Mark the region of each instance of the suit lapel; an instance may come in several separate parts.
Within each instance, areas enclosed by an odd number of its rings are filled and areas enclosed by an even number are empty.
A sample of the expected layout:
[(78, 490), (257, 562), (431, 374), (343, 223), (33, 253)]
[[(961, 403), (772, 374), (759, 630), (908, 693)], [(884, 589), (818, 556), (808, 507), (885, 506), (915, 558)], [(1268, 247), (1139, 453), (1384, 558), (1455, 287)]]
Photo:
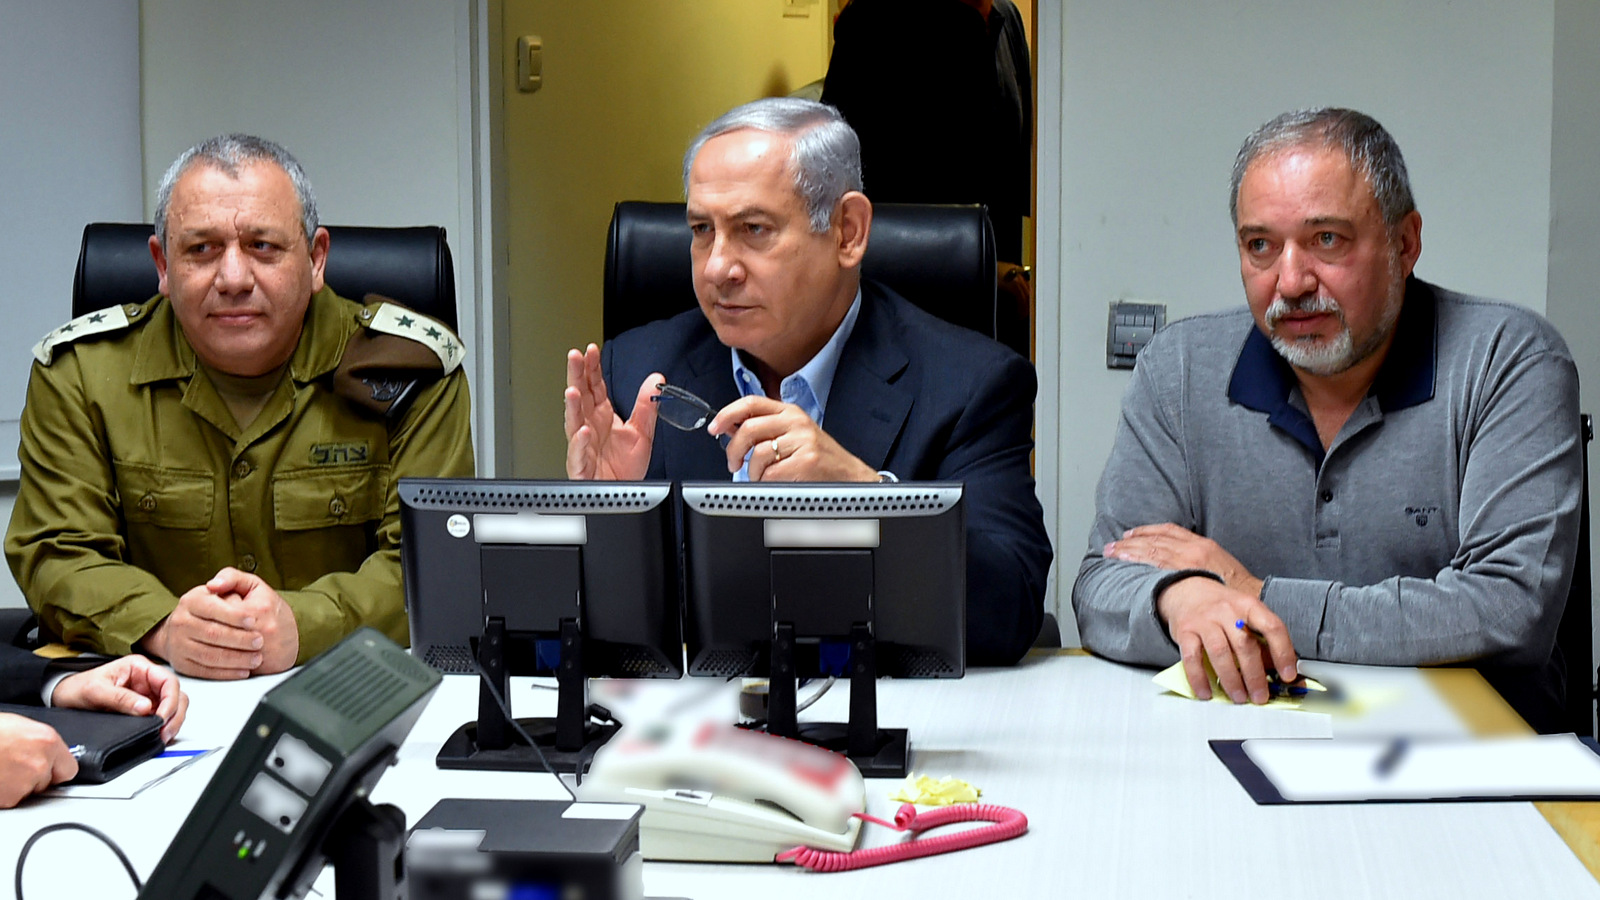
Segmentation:
[(732, 374), (731, 351), (717, 340), (715, 333), (706, 323), (683, 360), (683, 382), (680, 386), (690, 390), (715, 407), (721, 408), (739, 397)]
[(863, 309), (840, 358), (824, 416), (824, 430), (845, 448), (875, 469), (884, 469), (912, 406), (913, 396), (895, 383), (909, 362), (899, 343), (900, 322), (889, 302), (873, 282), (862, 281)]

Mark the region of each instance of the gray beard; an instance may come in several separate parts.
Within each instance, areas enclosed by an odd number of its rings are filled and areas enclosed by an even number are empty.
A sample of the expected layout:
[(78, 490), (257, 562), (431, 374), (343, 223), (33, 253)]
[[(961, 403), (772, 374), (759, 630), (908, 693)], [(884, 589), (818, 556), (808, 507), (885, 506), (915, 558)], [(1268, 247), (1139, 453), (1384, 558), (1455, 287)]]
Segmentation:
[[(1383, 313), (1377, 327), (1368, 339), (1357, 346), (1340, 307), (1334, 298), (1319, 294), (1313, 297), (1287, 301), (1282, 298), (1275, 298), (1265, 314), (1271, 345), (1292, 367), (1317, 376), (1330, 376), (1340, 374), (1371, 357), (1385, 342), (1394, 330), (1403, 301), (1404, 279), (1400, 277), (1391, 279)], [(1340, 327), (1336, 335), (1324, 341), (1313, 338), (1297, 339), (1281, 337), (1274, 330), (1278, 320), (1292, 312), (1333, 312), (1338, 319)]]
[(1353, 338), (1341, 308), (1333, 298), (1321, 295), (1291, 302), (1278, 298), (1273, 301), (1266, 314), (1269, 329), (1273, 329), (1281, 318), (1293, 312), (1333, 312), (1339, 320), (1339, 331), (1330, 339), (1283, 337), (1273, 330), (1270, 335), (1270, 341), (1274, 349), (1293, 367), (1320, 376), (1333, 375), (1345, 371), (1360, 360), (1353, 358)]

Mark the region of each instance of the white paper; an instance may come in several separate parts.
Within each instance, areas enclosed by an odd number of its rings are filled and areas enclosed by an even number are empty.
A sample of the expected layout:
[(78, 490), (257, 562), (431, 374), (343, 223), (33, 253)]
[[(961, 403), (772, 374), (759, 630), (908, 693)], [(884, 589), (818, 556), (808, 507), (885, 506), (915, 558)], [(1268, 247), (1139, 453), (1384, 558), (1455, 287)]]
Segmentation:
[(1256, 739), (1243, 741), (1243, 750), (1288, 801), (1335, 801), (1445, 799), (1464, 797), (1600, 796), (1600, 757), (1570, 734), (1478, 739), (1426, 739), (1406, 741), (1388, 772), (1380, 771), (1379, 761), (1396, 746), (1394, 740), (1381, 738), (1325, 740), (1287, 739)]

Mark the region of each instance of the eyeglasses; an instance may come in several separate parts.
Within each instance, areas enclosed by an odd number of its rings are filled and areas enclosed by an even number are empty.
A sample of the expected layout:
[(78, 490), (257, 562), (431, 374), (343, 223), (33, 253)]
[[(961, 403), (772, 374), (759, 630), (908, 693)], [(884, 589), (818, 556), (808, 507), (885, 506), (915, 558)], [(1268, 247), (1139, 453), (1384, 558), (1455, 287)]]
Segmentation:
[[(664, 383), (658, 386), (658, 393), (649, 398), (658, 405), (658, 417), (673, 427), (685, 431), (697, 431), (706, 427), (719, 411), (697, 395), (685, 389)], [(719, 443), (726, 447), (730, 437), (726, 434), (718, 436)]]

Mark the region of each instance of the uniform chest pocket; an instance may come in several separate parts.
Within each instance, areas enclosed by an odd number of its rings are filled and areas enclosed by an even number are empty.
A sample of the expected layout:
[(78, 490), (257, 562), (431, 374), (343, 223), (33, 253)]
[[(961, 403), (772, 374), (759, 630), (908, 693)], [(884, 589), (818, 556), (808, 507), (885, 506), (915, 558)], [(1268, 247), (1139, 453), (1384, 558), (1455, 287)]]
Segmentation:
[(116, 462), (115, 474), (124, 520), (130, 524), (152, 525), (163, 529), (204, 530), (210, 527), (213, 510), (215, 478), (210, 472), (164, 468), (141, 464)]
[(303, 531), (364, 523), (383, 517), (388, 476), (388, 466), (359, 466), (282, 472), (273, 478), (272, 492), (275, 526), (282, 531)]

